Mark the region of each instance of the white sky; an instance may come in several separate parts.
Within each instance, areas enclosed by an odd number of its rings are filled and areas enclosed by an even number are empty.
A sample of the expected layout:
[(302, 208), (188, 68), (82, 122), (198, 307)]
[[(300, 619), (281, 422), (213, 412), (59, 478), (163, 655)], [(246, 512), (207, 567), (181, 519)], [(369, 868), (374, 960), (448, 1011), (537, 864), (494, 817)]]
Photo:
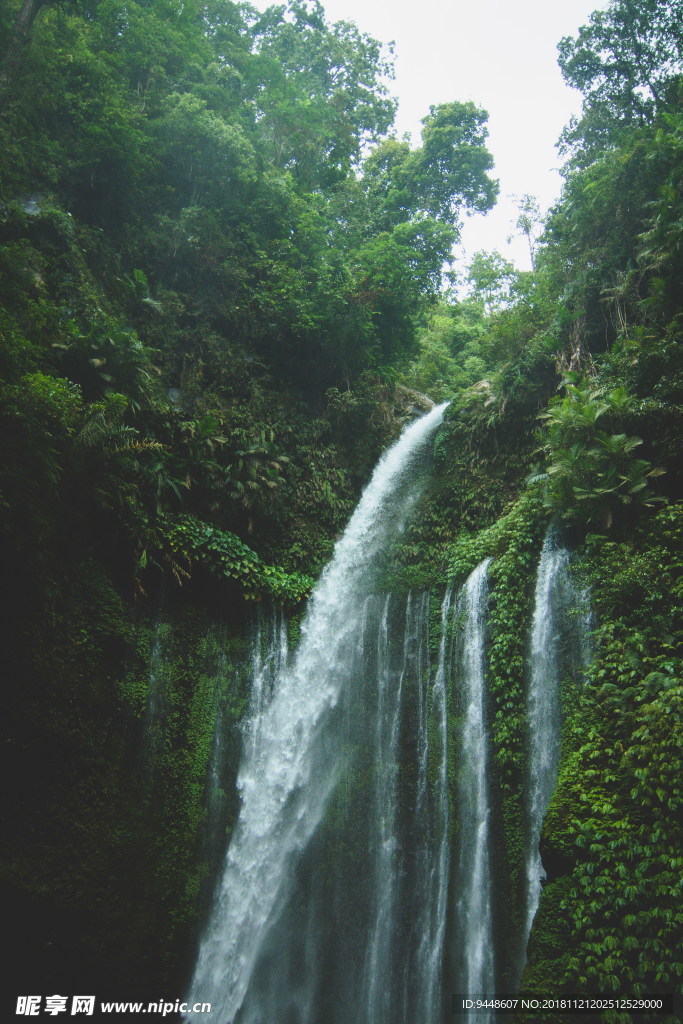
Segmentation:
[[(415, 144), (419, 143), (420, 122), (432, 104), (471, 100), (489, 112), (489, 148), (495, 159), (494, 175), (501, 180), (498, 206), (486, 216), (478, 215), (466, 219), (463, 237), (465, 259), (479, 249), (496, 249), (523, 269), (529, 266), (528, 248), (524, 237), (507, 242), (518, 213), (510, 196), (535, 195), (544, 212), (558, 196), (562, 182), (557, 170), (561, 161), (554, 145), (571, 114), (580, 112), (581, 95), (565, 86), (556, 61), (556, 45), (564, 35), (574, 35), (595, 8), (607, 6), (604, 0), (409, 0), (322, 0), (329, 21), (349, 20), (382, 42), (395, 42), (396, 76), (390, 90), (400, 100), (396, 124), (399, 136), (409, 131)], [(252, 0), (260, 10), (269, 5), (268, 0)]]

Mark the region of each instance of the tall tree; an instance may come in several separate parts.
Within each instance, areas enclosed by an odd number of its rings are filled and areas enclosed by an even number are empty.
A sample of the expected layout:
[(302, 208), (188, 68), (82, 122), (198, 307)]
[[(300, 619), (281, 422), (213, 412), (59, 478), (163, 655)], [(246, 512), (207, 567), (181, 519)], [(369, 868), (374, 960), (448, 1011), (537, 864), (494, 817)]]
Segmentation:
[(525, 236), (528, 244), (531, 267), (535, 269), (536, 248), (537, 238), (543, 223), (543, 219), (538, 201), (533, 195), (525, 194), (515, 200), (518, 211), (518, 215), (515, 225)]
[(466, 208), (482, 212), (491, 209), (497, 197), (499, 184), (488, 175), (494, 161), (485, 145), (488, 135), (487, 112), (470, 103), (452, 102), (432, 107), (423, 122), (421, 146), (411, 150), (409, 142), (390, 138), (379, 145), (363, 164), (363, 179), (374, 208), (372, 212), (377, 227), (385, 230), (416, 216), (427, 216), (447, 221), (457, 232), (460, 211)]
[(396, 104), (388, 94), (387, 82), (393, 75), (390, 52), (351, 23), (343, 22), (328, 24), (320, 0), (292, 0), (285, 6), (272, 6), (252, 25), (253, 53), (250, 71), (258, 132), (265, 155), (279, 168), (288, 169), (306, 188), (326, 187), (344, 179), (367, 145), (380, 139), (392, 125)]
[(41, 9), (48, 4), (56, 2), (56, 0), (23, 0), (17, 12), (13, 26), (8, 35), (0, 61), (0, 86), (7, 86), (13, 79), (19, 66), (23, 52), (29, 40), (32, 27), (36, 17)]
[(564, 146), (585, 161), (585, 155), (610, 146), (618, 130), (649, 122), (668, 101), (671, 88), (683, 71), (683, 0), (612, 0), (605, 10), (592, 13), (588, 24), (580, 28), (577, 37), (564, 37), (558, 46), (560, 68), (567, 83), (582, 92), (584, 97), (582, 119), (571, 121), (563, 136)]

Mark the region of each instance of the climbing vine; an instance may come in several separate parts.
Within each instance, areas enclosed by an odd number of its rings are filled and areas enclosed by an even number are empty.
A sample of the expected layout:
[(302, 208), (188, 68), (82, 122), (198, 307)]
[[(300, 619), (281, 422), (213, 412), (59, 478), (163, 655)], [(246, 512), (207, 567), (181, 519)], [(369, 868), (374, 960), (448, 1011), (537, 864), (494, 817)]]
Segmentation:
[(199, 562), (213, 573), (233, 579), (240, 587), (246, 599), (258, 599), (264, 595), (268, 595), (282, 602), (296, 603), (309, 594), (314, 581), (300, 572), (289, 573), (279, 567), (266, 564), (252, 549), (233, 534), (201, 521), (189, 515), (183, 515), (176, 518), (166, 517), (164, 523), (166, 538), (173, 553), (183, 555), (189, 560)]

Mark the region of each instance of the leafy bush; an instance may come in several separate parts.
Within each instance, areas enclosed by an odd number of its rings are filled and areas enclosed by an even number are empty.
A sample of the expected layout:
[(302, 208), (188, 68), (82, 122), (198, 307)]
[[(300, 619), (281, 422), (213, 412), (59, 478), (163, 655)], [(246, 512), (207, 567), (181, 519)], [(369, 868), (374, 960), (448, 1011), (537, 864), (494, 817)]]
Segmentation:
[(610, 528), (624, 505), (651, 507), (661, 500), (648, 488), (648, 481), (662, 473), (662, 469), (652, 467), (648, 460), (636, 457), (634, 453), (643, 441), (618, 430), (629, 412), (630, 399), (624, 387), (608, 391), (589, 378), (575, 382), (566, 381), (564, 396), (551, 400), (548, 410), (540, 415), (547, 425), (542, 438), (542, 449), (547, 461), (545, 473), (533, 475), (532, 480), (542, 479), (545, 484), (545, 505), (566, 520), (575, 520), (606, 529)]
[(200, 521), (189, 515), (183, 515), (173, 519), (165, 516), (163, 520), (166, 538), (174, 555), (183, 555), (206, 566), (211, 572), (225, 576), (236, 581), (246, 599), (256, 599), (265, 594), (285, 603), (295, 603), (306, 596), (311, 590), (314, 580), (300, 573), (288, 573), (278, 567), (265, 564), (254, 551), (232, 534)]

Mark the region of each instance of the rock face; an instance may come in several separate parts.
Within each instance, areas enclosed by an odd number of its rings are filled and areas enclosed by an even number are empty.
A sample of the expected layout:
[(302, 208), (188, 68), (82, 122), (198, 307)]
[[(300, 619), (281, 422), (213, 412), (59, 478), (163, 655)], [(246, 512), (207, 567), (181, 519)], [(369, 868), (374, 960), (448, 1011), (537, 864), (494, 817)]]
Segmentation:
[(435, 407), (435, 403), (427, 396), (417, 391), (399, 384), (395, 385), (387, 390), (380, 403), (381, 413), (386, 424), (396, 436), (408, 422), (428, 412)]
[(427, 396), (413, 389), (397, 384), (394, 388), (393, 400), (395, 415), (405, 415), (408, 419), (429, 411), (435, 407), (435, 402)]

